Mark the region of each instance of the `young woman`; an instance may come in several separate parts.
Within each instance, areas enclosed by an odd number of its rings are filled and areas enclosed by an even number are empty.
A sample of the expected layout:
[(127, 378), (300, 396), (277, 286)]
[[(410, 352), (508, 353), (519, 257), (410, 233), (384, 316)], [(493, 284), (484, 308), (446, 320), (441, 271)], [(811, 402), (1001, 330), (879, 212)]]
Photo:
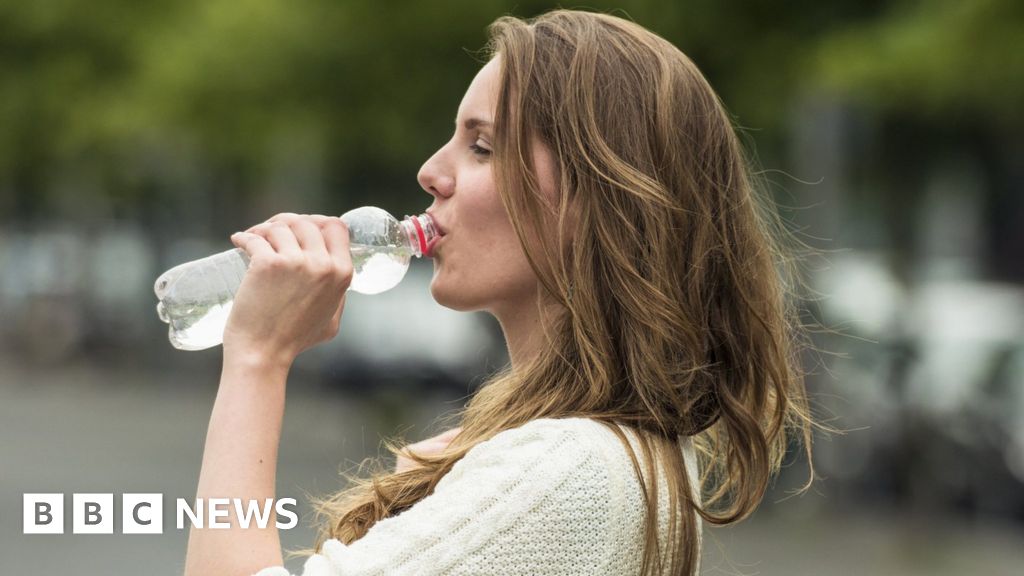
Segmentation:
[[(472, 81), (458, 110), (454, 136), (421, 167), (419, 183), (434, 199), (429, 211), (445, 234), (433, 251), (435, 273), (429, 289), (438, 303), (457, 310), (486, 310), (500, 322), (511, 364), (484, 385), (455, 419), (461, 427), (426, 444), (391, 450), (399, 459), (398, 470), (361, 481), (318, 506), (327, 519), (316, 551), (304, 564), (306, 576), (389, 574), (695, 574), (699, 571), (702, 519), (718, 525), (742, 520), (756, 509), (786, 450), (788, 430), (802, 436), (808, 459), (812, 426), (797, 358), (798, 331), (771, 211), (763, 210), (730, 120), (714, 92), (691, 61), (668, 42), (632, 22), (606, 15), (558, 10), (526, 22), (505, 16), (490, 26), (489, 60)], [(352, 269), (344, 224), (334, 217), (283, 214), (231, 238), (253, 258), (225, 330), (223, 371), (208, 433), (197, 497), (273, 498), (277, 452), (288, 369), (299, 352), (337, 333)], [(223, 530), (192, 530), (185, 574), (285, 576), (277, 530), (233, 527)]]

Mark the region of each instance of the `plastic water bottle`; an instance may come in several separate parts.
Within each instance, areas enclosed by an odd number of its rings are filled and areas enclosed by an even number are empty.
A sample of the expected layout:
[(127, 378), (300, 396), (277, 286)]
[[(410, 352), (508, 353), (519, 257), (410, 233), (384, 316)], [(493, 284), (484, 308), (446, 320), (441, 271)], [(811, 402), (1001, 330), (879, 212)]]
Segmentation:
[[(163, 273), (156, 281), (154, 290), (158, 299), (157, 312), (162, 321), (169, 324), (169, 339), (173, 347), (184, 350), (202, 350), (222, 343), (224, 330), (236, 293), (249, 266), (249, 256), (243, 249), (235, 248), (211, 256), (179, 265)], [(407, 216), (401, 222), (384, 210), (374, 207), (360, 207), (340, 216), (349, 228), (353, 276), (350, 289), (363, 294), (377, 294), (396, 286), (405, 275), (412, 257), (428, 256), (435, 240), (440, 236), (430, 215)]]

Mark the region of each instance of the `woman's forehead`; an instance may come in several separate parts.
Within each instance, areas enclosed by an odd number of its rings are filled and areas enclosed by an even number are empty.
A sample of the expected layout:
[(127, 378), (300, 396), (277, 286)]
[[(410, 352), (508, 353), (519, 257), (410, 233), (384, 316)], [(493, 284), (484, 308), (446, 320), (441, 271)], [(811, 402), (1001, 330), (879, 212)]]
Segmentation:
[(474, 78), (467, 90), (460, 105), (456, 122), (460, 123), (473, 119), (488, 123), (492, 121), (497, 102), (500, 69), (497, 56), (482, 68)]

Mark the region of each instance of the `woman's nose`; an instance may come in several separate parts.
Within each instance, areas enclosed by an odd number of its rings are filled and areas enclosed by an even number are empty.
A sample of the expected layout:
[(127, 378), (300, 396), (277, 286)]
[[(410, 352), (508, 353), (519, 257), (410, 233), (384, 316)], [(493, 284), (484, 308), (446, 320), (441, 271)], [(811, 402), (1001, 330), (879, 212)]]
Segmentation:
[(420, 185), (423, 189), (433, 196), (437, 196), (450, 197), (454, 189), (454, 179), (444, 167), (444, 164), (439, 160), (440, 151), (424, 163), (418, 173), (417, 178)]

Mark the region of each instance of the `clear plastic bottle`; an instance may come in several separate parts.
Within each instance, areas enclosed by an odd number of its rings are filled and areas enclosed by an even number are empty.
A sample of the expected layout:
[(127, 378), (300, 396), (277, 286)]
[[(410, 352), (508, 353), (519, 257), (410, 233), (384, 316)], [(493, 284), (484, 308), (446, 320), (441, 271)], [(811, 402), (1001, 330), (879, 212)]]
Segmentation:
[[(237, 291), (248, 268), (249, 258), (245, 251), (235, 248), (211, 256), (179, 265), (163, 273), (156, 281), (154, 290), (159, 301), (157, 311), (161, 320), (169, 324), (169, 340), (175, 348), (186, 350), (202, 350), (222, 343), (224, 329)], [(428, 255), (433, 243), (438, 236), (437, 228), (429, 215), (407, 216), (400, 222), (386, 211), (375, 207), (361, 207), (345, 213), (341, 217), (348, 227), (350, 235), (350, 250), (354, 273), (349, 289), (366, 294), (377, 294), (396, 286), (405, 275), (412, 257)]]

